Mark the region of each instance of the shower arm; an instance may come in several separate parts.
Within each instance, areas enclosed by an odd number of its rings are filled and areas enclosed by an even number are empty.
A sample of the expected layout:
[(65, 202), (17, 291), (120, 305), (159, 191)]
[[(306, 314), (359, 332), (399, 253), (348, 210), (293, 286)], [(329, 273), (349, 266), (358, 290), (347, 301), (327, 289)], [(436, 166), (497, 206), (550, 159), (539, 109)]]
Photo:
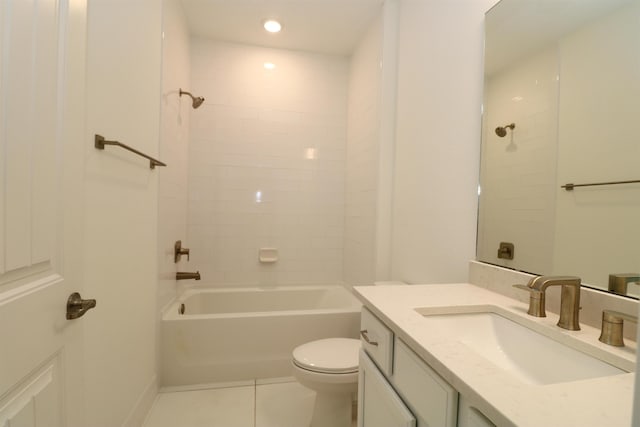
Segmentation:
[(187, 91), (183, 91), (180, 87), (179, 91), (179, 95), (180, 97), (183, 95), (188, 95), (192, 100), (192, 108), (196, 109), (202, 105), (202, 103), (206, 100), (202, 97), (196, 97), (189, 92)]

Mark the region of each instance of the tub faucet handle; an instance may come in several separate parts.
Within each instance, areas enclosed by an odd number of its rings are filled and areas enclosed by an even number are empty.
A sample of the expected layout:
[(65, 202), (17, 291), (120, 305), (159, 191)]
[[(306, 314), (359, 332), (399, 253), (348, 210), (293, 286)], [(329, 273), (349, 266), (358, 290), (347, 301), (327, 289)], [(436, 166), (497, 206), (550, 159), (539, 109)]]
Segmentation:
[(186, 255), (187, 257), (188, 262), (190, 258), (190, 249), (188, 248), (184, 248), (183, 249), (181, 240), (179, 240), (175, 242), (174, 247), (174, 262), (176, 263), (181, 260), (181, 256)]

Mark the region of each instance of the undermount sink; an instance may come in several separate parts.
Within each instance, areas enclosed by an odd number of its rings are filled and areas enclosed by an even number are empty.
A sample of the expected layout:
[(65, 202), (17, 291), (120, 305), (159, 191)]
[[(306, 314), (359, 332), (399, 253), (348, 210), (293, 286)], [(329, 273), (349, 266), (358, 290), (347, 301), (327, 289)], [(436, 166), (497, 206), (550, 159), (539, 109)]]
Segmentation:
[(422, 314), (428, 327), (448, 336), (453, 340), (460, 342), (505, 371), (530, 384), (552, 384), (622, 374), (626, 372), (594, 357), (574, 349), (495, 312), (487, 310), (469, 313), (440, 313), (417, 309)]

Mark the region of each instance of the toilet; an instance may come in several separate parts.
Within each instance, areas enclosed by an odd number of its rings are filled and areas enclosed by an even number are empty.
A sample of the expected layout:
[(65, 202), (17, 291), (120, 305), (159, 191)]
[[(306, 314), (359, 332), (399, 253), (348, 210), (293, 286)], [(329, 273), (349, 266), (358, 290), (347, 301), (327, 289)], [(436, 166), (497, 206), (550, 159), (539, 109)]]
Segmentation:
[(293, 374), (300, 383), (316, 392), (316, 398), (310, 427), (350, 427), (352, 418), (352, 396), (357, 390), (360, 341), (356, 339), (342, 338), (330, 338), (310, 342), (299, 346), (294, 349), (292, 355)]

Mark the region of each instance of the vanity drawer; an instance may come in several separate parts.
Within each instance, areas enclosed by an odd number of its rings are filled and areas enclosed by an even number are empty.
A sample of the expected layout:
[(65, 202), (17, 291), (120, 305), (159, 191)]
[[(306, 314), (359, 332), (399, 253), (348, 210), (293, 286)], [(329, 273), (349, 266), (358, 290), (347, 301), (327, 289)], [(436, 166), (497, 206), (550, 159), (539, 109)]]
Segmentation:
[(392, 372), (393, 354), (393, 332), (388, 328), (369, 311), (363, 307), (361, 317), (361, 326), (360, 331), (362, 346), (370, 357), (376, 363), (379, 368), (386, 376), (390, 376)]
[(392, 381), (401, 396), (419, 421), (418, 425), (446, 427), (456, 427), (457, 419), (458, 392), (444, 380), (412, 351), (409, 347), (400, 340), (396, 338), (395, 343)]

